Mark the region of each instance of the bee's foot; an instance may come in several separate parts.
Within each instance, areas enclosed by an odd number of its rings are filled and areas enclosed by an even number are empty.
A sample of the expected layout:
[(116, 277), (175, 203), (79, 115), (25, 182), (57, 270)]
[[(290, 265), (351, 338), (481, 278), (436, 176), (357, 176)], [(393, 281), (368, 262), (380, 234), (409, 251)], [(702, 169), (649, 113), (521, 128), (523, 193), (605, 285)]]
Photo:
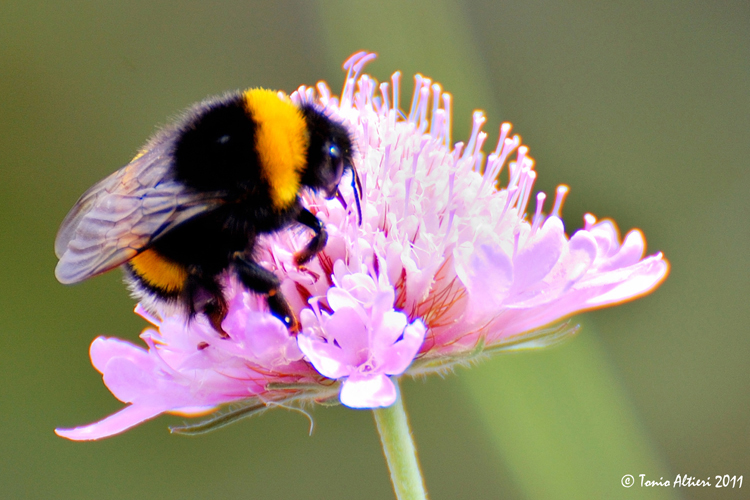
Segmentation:
[(297, 335), (301, 330), (301, 324), (296, 318), (292, 318), (291, 323), (287, 324), (287, 328), (290, 333), (294, 336), (298, 336)]
[(306, 249), (302, 250), (294, 255), (294, 263), (298, 268), (303, 266), (311, 260), (316, 254), (311, 252)]
[(291, 334), (296, 335), (301, 329), (300, 324), (290, 306), (279, 289), (274, 289), (268, 292), (268, 303), (271, 313), (282, 321)]
[(230, 338), (229, 334), (225, 332), (222, 326), (222, 323), (228, 312), (226, 304), (221, 301), (223, 303), (210, 302), (204, 307), (204, 311), (212, 327), (222, 338), (226, 339)]

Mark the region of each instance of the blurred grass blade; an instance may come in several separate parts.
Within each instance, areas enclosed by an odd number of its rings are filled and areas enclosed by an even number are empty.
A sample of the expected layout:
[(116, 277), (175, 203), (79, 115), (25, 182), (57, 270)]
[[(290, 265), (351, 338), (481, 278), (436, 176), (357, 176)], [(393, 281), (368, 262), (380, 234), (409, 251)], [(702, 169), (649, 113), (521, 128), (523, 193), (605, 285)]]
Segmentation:
[[(640, 487), (639, 474), (646, 474), (647, 480), (674, 480), (674, 475), (661, 462), (648, 437), (641, 426), (635, 411), (620, 385), (592, 329), (584, 324), (583, 333), (573, 341), (551, 350), (514, 356), (498, 356), (468, 371), (461, 376), (500, 458), (515, 479), (517, 487), (530, 499), (601, 498), (678, 498), (677, 491), (670, 487), (650, 488)], [(636, 483), (632, 488), (624, 488), (620, 482), (625, 473), (634, 476)]]

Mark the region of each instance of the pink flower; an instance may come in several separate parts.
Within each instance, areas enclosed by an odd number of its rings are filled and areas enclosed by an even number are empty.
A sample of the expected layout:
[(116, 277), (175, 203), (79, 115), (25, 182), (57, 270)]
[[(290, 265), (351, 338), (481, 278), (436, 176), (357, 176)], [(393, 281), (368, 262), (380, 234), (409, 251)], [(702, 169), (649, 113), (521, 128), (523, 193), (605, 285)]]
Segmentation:
[[(229, 314), (224, 322), (225, 329), (231, 333), (231, 339), (224, 339), (211, 328), (205, 318), (199, 317), (187, 327), (184, 318), (174, 317), (159, 320), (151, 316), (139, 306), (135, 311), (158, 328), (145, 330), (141, 337), (148, 346), (148, 350), (118, 339), (100, 337), (94, 340), (90, 349), (92, 364), (103, 376), (105, 384), (118, 399), (131, 404), (112, 416), (91, 425), (72, 429), (58, 429), (56, 434), (74, 440), (96, 439), (116, 434), (162, 413), (172, 412), (190, 416), (204, 414), (224, 403), (262, 396), (267, 403), (289, 396), (285, 390), (267, 390), (268, 383), (315, 383), (321, 378), (302, 358), (301, 352), (281, 321), (267, 313), (259, 312), (258, 298), (247, 292), (240, 291), (230, 302)], [(232, 291), (240, 289), (235, 283)]]
[(394, 311), (394, 290), (383, 277), (378, 284), (368, 273), (348, 273), (343, 262), (339, 260), (334, 267), (334, 282), (337, 286), (329, 288), (326, 297), (328, 305), (333, 313), (321, 312), (318, 302), (313, 302), (313, 309), (302, 309), (301, 316), (303, 331), (298, 338), (299, 347), (320, 374), (331, 379), (344, 379), (341, 389), (340, 400), (344, 405), (355, 408), (369, 408), (389, 406), (396, 400), (396, 388), (387, 375), (400, 375), (408, 368), (423, 342), (426, 330), (421, 320), (417, 319), (409, 324), (407, 317), (403, 312)]
[[(92, 361), (115, 396), (131, 406), (93, 425), (57, 433), (71, 439), (95, 439), (112, 435), (166, 411), (196, 414), (233, 402), (236, 408), (198, 430), (210, 427), (269, 405), (336, 399), (353, 408), (388, 407), (396, 398), (391, 376), (440, 372), (484, 352), (550, 345), (575, 331), (573, 327), (542, 328), (581, 311), (627, 301), (654, 290), (668, 273), (668, 264), (660, 253), (644, 258), (645, 240), (640, 230), (630, 231), (621, 244), (615, 223), (586, 214), (584, 228), (567, 237), (560, 214), (568, 187), (558, 187), (551, 212), (544, 214), (545, 193), (536, 194), (534, 212), (526, 212), (535, 179), (534, 162), (508, 122), (502, 125), (496, 148), (484, 159), (483, 114), (475, 113), (470, 141), (451, 146), (451, 97), (429, 79), (418, 75), (410, 110), (404, 120), (399, 112), (399, 73), (393, 75), (391, 87), (359, 73), (374, 54), (357, 53), (346, 62), (348, 76), (339, 101), (322, 82), (314, 89), (302, 87), (291, 96), (297, 102), (313, 100), (350, 128), (357, 143), (356, 165), (362, 182), (361, 225), (351, 189), (345, 181), (340, 186), (348, 205), (304, 193), (305, 204), (327, 225), (329, 236), (326, 248), (302, 269), (295, 266), (292, 257), (310, 237), (293, 228), (262, 239), (257, 261), (283, 279), (282, 289), (304, 327), (295, 340), (268, 311), (264, 301), (226, 278), (232, 306), (223, 326), (229, 337), (222, 338), (201, 318), (187, 325), (182, 317), (147, 318), (159, 329), (143, 333), (148, 350), (114, 339), (97, 338), (91, 346)], [(508, 165), (507, 183), (500, 188), (500, 175)]]

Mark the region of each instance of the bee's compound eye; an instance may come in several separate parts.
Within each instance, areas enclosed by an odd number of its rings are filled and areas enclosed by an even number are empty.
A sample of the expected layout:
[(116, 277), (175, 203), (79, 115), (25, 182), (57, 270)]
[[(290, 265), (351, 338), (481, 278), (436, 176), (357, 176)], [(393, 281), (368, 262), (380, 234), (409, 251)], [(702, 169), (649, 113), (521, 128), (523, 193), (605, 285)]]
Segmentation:
[(332, 159), (338, 159), (341, 157), (341, 153), (340, 148), (336, 145), (334, 144), (329, 147), (329, 155), (330, 155)]

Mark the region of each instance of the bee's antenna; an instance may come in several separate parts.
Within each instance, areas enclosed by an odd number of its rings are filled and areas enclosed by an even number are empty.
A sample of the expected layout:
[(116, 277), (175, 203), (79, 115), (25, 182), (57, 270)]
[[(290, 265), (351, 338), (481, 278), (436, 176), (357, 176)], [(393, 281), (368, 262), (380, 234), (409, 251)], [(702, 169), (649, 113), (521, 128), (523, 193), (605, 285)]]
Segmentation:
[(358, 214), (358, 223), (361, 227), (362, 221), (362, 217), (361, 206), (360, 201), (362, 193), (362, 188), (360, 179), (357, 172), (356, 167), (352, 164), (351, 166), (353, 175), (352, 184), (353, 189), (355, 194), (355, 200), (357, 208)]
[(344, 199), (340, 189), (337, 188), (335, 197), (337, 201), (339, 201), (345, 210), (348, 209), (348, 205)]

